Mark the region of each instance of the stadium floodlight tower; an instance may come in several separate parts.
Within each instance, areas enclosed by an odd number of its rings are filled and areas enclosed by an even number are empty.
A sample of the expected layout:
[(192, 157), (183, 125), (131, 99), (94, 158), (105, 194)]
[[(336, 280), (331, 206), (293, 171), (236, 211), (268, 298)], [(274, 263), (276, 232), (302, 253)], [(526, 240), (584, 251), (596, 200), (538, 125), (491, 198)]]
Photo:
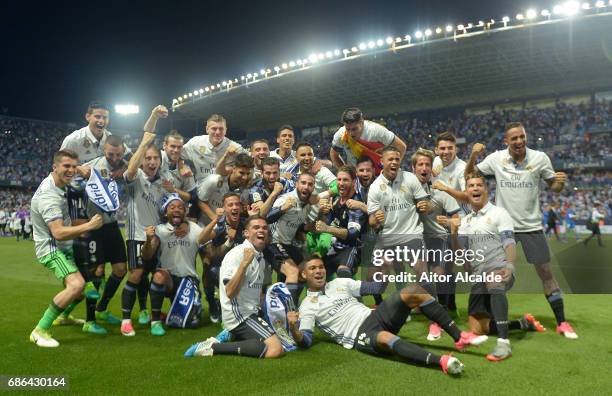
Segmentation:
[(138, 105), (130, 104), (119, 104), (115, 105), (115, 112), (119, 114), (124, 115), (138, 114), (139, 112), (139, 107)]

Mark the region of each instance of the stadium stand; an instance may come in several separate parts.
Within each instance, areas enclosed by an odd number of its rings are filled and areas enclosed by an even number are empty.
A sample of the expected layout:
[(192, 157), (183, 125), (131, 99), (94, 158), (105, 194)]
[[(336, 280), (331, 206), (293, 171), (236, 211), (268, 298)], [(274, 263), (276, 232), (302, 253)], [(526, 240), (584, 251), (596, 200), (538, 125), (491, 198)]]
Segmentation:
[[(469, 115), (468, 111), (453, 117), (436, 117), (435, 113), (427, 119), (409, 115), (395, 115), (373, 119), (384, 125), (407, 142), (409, 153), (419, 147), (434, 147), (436, 134), (447, 130), (466, 140), (458, 143), (458, 157), (467, 158), (472, 142), (484, 142), (490, 152), (504, 146), (502, 140), (504, 126), (507, 122), (521, 120), (529, 133), (530, 147), (547, 152), (553, 161), (556, 169), (563, 169), (570, 172), (570, 184), (561, 194), (554, 194), (549, 191), (541, 195), (541, 202), (556, 203), (562, 206), (575, 202), (579, 220), (584, 222), (589, 216), (588, 210), (597, 199), (610, 208), (612, 174), (609, 170), (612, 163), (612, 102), (591, 100), (587, 103), (571, 104), (557, 100), (552, 108), (526, 108), (500, 111), (493, 108), (489, 112)], [(76, 125), (11, 117), (0, 116), (0, 207), (11, 209), (30, 201), (32, 191), (47, 174), (53, 153), (60, 147), (63, 138), (73, 130), (77, 129)], [(307, 139), (315, 148), (316, 156), (327, 159), (331, 142), (331, 135), (339, 128), (337, 124), (308, 128), (317, 132), (308, 134)], [(128, 135), (124, 137), (129, 147), (135, 147), (138, 138)], [(583, 171), (574, 171), (575, 164), (579, 164)], [(409, 169), (408, 162), (404, 161), (403, 167)], [(123, 207), (118, 217), (124, 218)], [(237, 141), (248, 146), (247, 141)], [(605, 223), (610, 223), (612, 218), (608, 218)]]

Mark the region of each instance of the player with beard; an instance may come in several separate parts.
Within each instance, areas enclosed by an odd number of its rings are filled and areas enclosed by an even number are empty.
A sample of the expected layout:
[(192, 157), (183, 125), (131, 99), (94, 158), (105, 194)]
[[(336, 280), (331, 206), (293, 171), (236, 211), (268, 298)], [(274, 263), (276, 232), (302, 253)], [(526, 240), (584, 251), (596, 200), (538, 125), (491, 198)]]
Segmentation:
[(196, 182), (198, 186), (209, 176), (215, 174), (217, 164), (230, 145), (236, 147), (235, 153), (248, 153), (237, 143), (229, 139), (225, 136), (227, 131), (227, 124), (225, 118), (217, 114), (213, 114), (208, 119), (206, 123), (206, 135), (195, 136), (188, 141), (183, 147), (182, 158), (190, 161), (193, 165), (193, 169)]
[(235, 163), (229, 176), (224, 176), (217, 174), (209, 176), (198, 187), (198, 204), (201, 210), (202, 214), (200, 221), (203, 224), (208, 224), (215, 216), (215, 210), (223, 206), (222, 198), (226, 193), (231, 191), (246, 195), (248, 185), (251, 180), (251, 176), (254, 165), (253, 159), (247, 154), (241, 153), (236, 156)]
[(468, 337), (468, 333), (461, 331), (441, 306), (419, 286), (414, 284), (395, 293), (381, 304), (376, 310), (372, 310), (356, 299), (360, 297), (383, 291), (385, 285), (375, 282), (365, 282), (344, 278), (337, 278), (330, 282), (326, 282), (325, 266), (320, 258), (314, 257), (303, 263), (301, 273), (307, 284), (308, 290), (307, 295), (299, 309), (299, 313), (291, 312), (287, 315), (292, 336), (299, 346), (306, 348), (311, 347), (315, 326), (343, 347), (378, 356), (392, 354), (412, 363), (429, 366), (440, 367), (444, 373), (459, 374), (463, 371), (463, 364), (451, 355), (440, 356), (429, 352), (418, 346), (400, 339), (397, 335), (405, 323), (412, 309), (419, 307), (422, 313), (431, 320), (437, 322), (455, 341), (456, 348), (462, 350), (469, 345), (479, 345), (487, 340), (486, 336)]
[[(104, 218), (104, 225), (99, 229), (91, 233), (88, 237), (80, 238), (78, 242), (74, 247), (75, 258), (85, 279), (89, 281), (95, 279), (95, 273), (104, 273), (104, 266), (107, 262), (111, 264), (112, 272), (96, 309), (96, 298), (92, 298), (90, 293), (86, 293), (87, 315), (84, 331), (100, 334), (106, 334), (106, 329), (99, 327), (95, 322), (96, 317), (110, 324), (119, 325), (121, 321), (108, 311), (107, 307), (127, 271), (126, 265), (127, 259), (124, 240), (117, 221), (116, 212), (108, 213), (103, 211), (90, 200), (87, 200), (87, 217), (90, 218), (97, 213)], [(92, 170), (96, 170), (102, 178), (108, 179), (112, 178), (121, 183), (123, 173), (126, 169), (126, 163), (124, 159), (125, 151), (123, 140), (119, 136), (109, 135), (104, 146), (104, 156), (92, 160), (77, 168), (80, 175), (86, 180), (90, 177)], [(77, 220), (81, 222), (86, 220)]]
[(49, 331), (54, 320), (63, 313), (70, 318), (70, 313), (82, 299), (85, 282), (72, 260), (72, 239), (83, 233), (89, 232), (101, 227), (103, 223), (101, 216), (95, 215), (86, 223), (76, 226), (72, 225), (65, 194), (65, 187), (72, 182), (78, 163), (78, 156), (72, 150), (61, 150), (54, 154), (53, 163), (53, 171), (41, 182), (32, 199), (31, 210), (36, 256), (39, 262), (45, 267), (52, 271), (56, 277), (63, 283), (64, 289), (55, 296), (35, 328), (30, 335), (30, 341), (41, 347), (56, 347), (60, 344), (52, 337)]
[[(131, 158), (124, 176), (126, 183), (126, 192), (128, 204), (126, 229), (129, 275), (122, 294), (122, 309), (123, 319), (121, 325), (121, 333), (126, 336), (135, 336), (131, 320), (131, 314), (135, 302), (137, 289), (142, 278), (156, 266), (154, 262), (142, 259), (142, 247), (146, 240), (145, 227), (154, 226), (160, 224), (160, 202), (166, 191), (162, 184), (163, 180), (160, 176), (161, 154), (158, 148), (154, 144), (155, 134), (148, 132), (144, 132), (142, 140), (134, 156)], [(159, 325), (151, 328), (151, 333), (163, 332), (163, 327)]]
[[(364, 156), (370, 157), (376, 164), (376, 168), (377, 174), (380, 169), (380, 150), (386, 146), (396, 147), (402, 159), (406, 151), (406, 145), (400, 138), (383, 126), (372, 121), (364, 120), (361, 110), (357, 108), (348, 108), (343, 113), (341, 119), (343, 126), (334, 134), (329, 154), (333, 164), (337, 168), (345, 164), (356, 166), (357, 159)], [(344, 158), (340, 155), (344, 153)]]
[(514, 282), (514, 263), (516, 256), (516, 244), (514, 238), (512, 219), (506, 210), (488, 202), (488, 193), (484, 176), (476, 173), (466, 175), (466, 191), (472, 212), (461, 219), (457, 217), (449, 220), (453, 250), (468, 248), (472, 251), (480, 251), (483, 258), (472, 260), (468, 265), (470, 272), (478, 274), (488, 273), (496, 275), (499, 279), (472, 284), (468, 306), (470, 330), (476, 334), (498, 334), (497, 344), (492, 353), (485, 357), (490, 361), (497, 362), (511, 357), (511, 349), (508, 337), (510, 329), (520, 329), (524, 331), (545, 331), (542, 325), (530, 314), (526, 314), (518, 320), (508, 321), (508, 293)]
[(236, 245), (242, 243), (244, 239), (243, 231), (245, 218), (241, 217), (242, 207), (240, 195), (234, 192), (227, 192), (222, 199), (223, 206), (216, 209), (215, 216), (209, 224), (204, 229), (202, 244), (207, 244), (201, 248), (201, 255), (204, 266), (203, 272), (204, 288), (204, 293), (209, 306), (209, 316), (212, 323), (219, 323), (221, 313), (219, 301), (214, 297), (215, 289), (219, 283), (219, 274), (221, 262), (226, 253)]
[[(173, 193), (165, 196), (161, 208), (165, 222), (156, 226), (149, 226), (145, 229), (146, 241), (142, 249), (142, 259), (151, 261), (156, 252), (159, 256), (159, 265), (155, 270), (151, 284), (151, 308), (152, 312), (151, 331), (152, 335), (159, 336), (165, 335), (165, 330), (161, 321), (161, 310), (165, 296), (174, 301), (178, 286), (184, 277), (189, 277), (199, 288), (199, 281), (196, 269), (196, 260), (200, 244), (203, 243), (204, 237), (203, 229), (195, 223), (186, 220), (186, 208), (185, 204), (178, 194)], [(175, 230), (185, 224), (187, 228), (186, 236), (177, 237)]]
[(542, 216), (539, 206), (540, 184), (543, 180), (553, 192), (558, 193), (563, 189), (568, 176), (563, 172), (555, 172), (550, 159), (545, 153), (527, 148), (527, 135), (522, 123), (513, 122), (506, 125), (504, 139), (507, 149), (490, 154), (479, 164), (475, 165), (476, 159), (486, 149), (483, 144), (475, 143), (465, 170), (466, 174), (472, 173), (476, 170), (486, 176), (494, 176), (496, 180), (496, 190), (495, 199), (496, 205), (507, 210), (513, 221), (516, 241), (521, 243), (523, 251), (528, 262), (534, 265), (535, 269), (543, 284), (545, 296), (555, 316), (557, 324), (557, 333), (569, 339), (578, 339), (577, 334), (566, 320), (561, 290), (552, 270), (550, 252), (542, 227)]
[(266, 216), (271, 208), (274, 202), (278, 196), (289, 192), (296, 188), (293, 180), (280, 177), (280, 168), (278, 159), (273, 157), (267, 157), (262, 160), (262, 175), (261, 180), (257, 181), (249, 190), (248, 202), (252, 209), (258, 210), (261, 216)]
[(184, 356), (240, 355), (263, 358), (274, 358), (281, 357), (284, 353), (280, 340), (271, 327), (259, 314), (266, 263), (263, 254), (268, 238), (268, 226), (265, 219), (257, 215), (247, 218), (244, 234), (245, 239), (243, 243), (235, 247), (224, 256), (221, 268), (221, 276), (219, 287), (221, 296), (222, 316), (225, 329), (229, 331), (236, 341), (223, 343), (212, 337), (202, 342), (194, 344), (185, 352)]
[(367, 215), (360, 209), (350, 209), (347, 204), (348, 200), (360, 201), (360, 197), (356, 192), (355, 186), (356, 172), (354, 167), (345, 165), (338, 169), (337, 178), (338, 196), (334, 197), (330, 205), (321, 204), (320, 216), (323, 220), (317, 220), (315, 224), (315, 231), (321, 233), (328, 233), (332, 235), (331, 246), (323, 257), (329, 281), (335, 272), (339, 278), (350, 278), (355, 274), (360, 261), (361, 235), (367, 224)]
[(314, 194), (319, 194), (327, 191), (330, 195), (334, 195), (336, 189), (335, 187), (336, 177), (330, 170), (315, 159), (313, 147), (309, 143), (303, 142), (297, 145), (296, 150), (296, 155), (299, 162), (299, 166), (297, 173), (293, 178), (297, 180), (297, 175), (304, 173), (309, 173), (315, 176), (315, 185)]
[[(428, 270), (440, 275), (447, 274), (452, 274), (452, 263), (445, 263), (443, 259), (444, 253), (448, 248), (448, 242), (447, 217), (459, 218), (460, 209), (455, 199), (443, 192), (431, 188), (432, 174), (432, 164), (434, 160), (434, 153), (429, 150), (419, 148), (413, 155), (411, 159), (413, 172), (430, 198), (430, 205), (431, 209), (429, 213), (418, 213), (423, 226), (424, 237), (426, 249), (438, 252), (428, 256)], [(433, 283), (421, 284), (432, 296), (437, 297), (440, 304), (448, 308), (449, 282), (445, 281), (436, 283), (435, 289)], [(434, 341), (441, 338), (441, 329), (437, 323), (431, 322), (429, 328), (428, 341)], [(446, 267), (451, 267), (450, 273)]]
[(302, 254), (300, 249), (293, 245), (293, 241), (298, 231), (313, 227), (309, 224), (315, 220), (317, 215), (316, 211), (311, 211), (311, 205), (315, 205), (318, 201), (317, 197), (313, 195), (315, 182), (314, 176), (308, 173), (300, 173), (295, 190), (280, 196), (274, 203), (273, 207), (267, 215), (268, 224), (274, 223), (272, 233), (272, 242), (268, 248), (272, 257), (272, 268), (279, 274), (281, 279), (285, 277), (284, 281), (291, 294), (297, 307), (302, 288), (298, 281), (299, 270), (298, 265), (302, 260)]

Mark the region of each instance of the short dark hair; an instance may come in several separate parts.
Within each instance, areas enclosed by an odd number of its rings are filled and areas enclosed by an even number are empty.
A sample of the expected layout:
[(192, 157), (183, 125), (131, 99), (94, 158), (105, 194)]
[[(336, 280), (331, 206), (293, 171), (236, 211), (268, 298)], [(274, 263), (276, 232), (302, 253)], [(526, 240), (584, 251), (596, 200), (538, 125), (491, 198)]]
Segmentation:
[(456, 138), (454, 134), (452, 132), (446, 131), (437, 136), (436, 141), (436, 147), (437, 147), (440, 141), (450, 141), (454, 143), (456, 143)]
[(120, 136), (114, 135), (109, 135), (106, 140), (105, 144), (112, 145), (110, 146), (117, 147), (122, 147), (123, 145), (123, 140)]
[(258, 220), (262, 220), (266, 221), (266, 218), (258, 214), (256, 214), (248, 217), (245, 222), (244, 229), (247, 229), (252, 221)]
[(523, 124), (520, 122), (510, 122), (505, 125), (505, 133), (507, 133), (510, 129), (519, 128), (524, 128)]
[(280, 168), (280, 162), (277, 158), (269, 156), (269, 157), (264, 158), (261, 163), (262, 167), (267, 165), (268, 166), (279, 166)]
[(89, 114), (93, 113), (94, 110), (98, 109), (102, 109), (110, 112), (109, 107), (105, 104), (103, 102), (97, 101), (93, 101), (89, 103), (87, 110), (87, 114)]
[(384, 147), (381, 152), (381, 156), (385, 154), (384, 153), (393, 151), (394, 152), (400, 153), (399, 149), (394, 146), (389, 145)]
[(279, 137), (281, 132), (284, 130), (289, 130), (295, 134), (293, 126), (292, 126), (288, 124), (285, 124), (281, 126), (280, 125), (279, 130), (278, 128), (276, 136)]
[(258, 143), (265, 143), (269, 148), (269, 144), (267, 140), (265, 139), (256, 139), (251, 143), (250, 148), (252, 149), (255, 144)]
[(362, 111), (358, 108), (354, 107), (350, 108), (348, 108), (343, 112), (341, 117), (341, 121), (343, 124), (347, 124), (357, 122), (363, 120), (363, 115)]
[(304, 176), (308, 176), (313, 178), (313, 180), (316, 179), (315, 175), (311, 173), (307, 172), (303, 172), (298, 175), (298, 181)]
[(247, 168), (251, 169), (254, 168), (254, 162), (253, 158), (249, 155), (245, 153), (241, 153), (236, 156), (236, 158), (234, 164), (235, 168)]
[(53, 162), (54, 164), (58, 164), (65, 157), (71, 158), (72, 159), (78, 161), (78, 155), (75, 151), (68, 149), (64, 149), (56, 152), (53, 157)]
[(313, 146), (310, 143), (306, 142), (299, 142), (296, 146), (295, 150), (296, 152), (302, 147), (310, 147), (312, 150)]
[(358, 165), (364, 162), (370, 162), (374, 168), (375, 166), (375, 164), (371, 157), (366, 156), (362, 156), (356, 161), (356, 165)]
[(229, 193), (225, 193), (222, 198), (222, 203), (225, 204), (226, 199), (230, 198), (231, 197), (235, 197), (239, 199), (240, 202), (240, 198), (241, 198), (239, 194), (235, 192), (227, 192)]
[(167, 141), (171, 138), (179, 140), (184, 141), (184, 139), (182, 135), (176, 129), (172, 129), (164, 138), (164, 142), (167, 143), (169, 142)]
[(303, 261), (299, 264), (299, 271), (302, 272), (305, 268), (306, 264), (311, 261), (316, 260), (323, 261), (323, 259), (320, 254), (315, 252), (316, 253), (312, 253), (306, 256)]
[(343, 165), (337, 170), (336, 175), (340, 173), (340, 172), (344, 172), (349, 174), (353, 180), (356, 178), (356, 170), (354, 166), (350, 165)]

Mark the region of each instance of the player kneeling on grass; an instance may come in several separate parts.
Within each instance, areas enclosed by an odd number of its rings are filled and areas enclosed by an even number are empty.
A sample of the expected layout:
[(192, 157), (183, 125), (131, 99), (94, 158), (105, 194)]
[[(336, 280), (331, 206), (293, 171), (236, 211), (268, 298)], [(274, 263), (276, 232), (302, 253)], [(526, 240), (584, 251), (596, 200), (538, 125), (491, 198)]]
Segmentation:
[(53, 272), (58, 279), (62, 281), (64, 289), (56, 295), (35, 328), (30, 335), (30, 341), (41, 347), (56, 347), (60, 344), (51, 337), (49, 330), (54, 320), (63, 313), (66, 317), (70, 317), (70, 313), (83, 298), (83, 293), (85, 282), (74, 263), (72, 251), (72, 240), (84, 233), (98, 229), (104, 224), (101, 216), (96, 214), (86, 223), (76, 226), (72, 226), (67, 201), (65, 197), (67, 187), (74, 177), (78, 163), (78, 155), (70, 150), (61, 150), (54, 154), (53, 165), (53, 171), (41, 183), (33, 196), (31, 204), (31, 215), (33, 227), (36, 256), (41, 264)]
[[(155, 336), (165, 336), (165, 331), (160, 318), (164, 298), (169, 297), (173, 302), (168, 315), (167, 324), (178, 327), (191, 327), (198, 324), (201, 314), (200, 293), (198, 289), (199, 281), (196, 269), (196, 260), (199, 246), (202, 242), (204, 237), (203, 229), (195, 223), (186, 221), (186, 209), (185, 204), (177, 193), (172, 193), (164, 197), (161, 207), (161, 212), (166, 222), (156, 226), (150, 226), (145, 229), (146, 241), (143, 247), (142, 254), (144, 260), (151, 260), (155, 253), (159, 250), (159, 266), (155, 271), (150, 288), (151, 307), (152, 313), (151, 334)], [(175, 229), (186, 223), (188, 227), (187, 234), (180, 237), (176, 236)]]
[(263, 358), (275, 358), (283, 356), (283, 348), (280, 340), (268, 323), (258, 315), (262, 296), (262, 290), (266, 265), (263, 253), (268, 237), (268, 225), (265, 219), (257, 214), (248, 218), (245, 225), (245, 241), (228, 252), (222, 262), (219, 286), (221, 298), (222, 318), (225, 329), (230, 332), (235, 342), (220, 343), (216, 338), (210, 338), (205, 341), (194, 344), (183, 355), (187, 357), (198, 356), (210, 356), (217, 354), (240, 355)]
[(337, 278), (330, 282), (326, 282), (326, 271), (323, 261), (318, 257), (314, 256), (302, 264), (302, 277), (306, 280), (308, 289), (307, 295), (300, 305), (299, 313), (293, 312), (288, 315), (289, 326), (293, 337), (300, 347), (308, 348), (312, 344), (313, 332), (315, 325), (341, 345), (348, 349), (354, 348), (359, 351), (376, 355), (395, 355), (415, 364), (438, 366), (446, 373), (459, 374), (463, 369), (463, 364), (456, 358), (450, 355), (439, 356), (411, 343), (404, 341), (397, 336), (412, 309), (419, 307), (422, 313), (431, 320), (439, 324), (455, 341), (456, 346), (460, 351), (468, 345), (478, 345), (486, 341), (486, 336), (474, 336), (459, 329), (443, 307), (419, 285), (413, 284), (395, 293), (383, 301), (374, 312), (356, 299), (365, 295), (384, 293), (385, 283), (358, 281), (348, 278)]
[(463, 218), (449, 219), (453, 249), (469, 249), (474, 252), (481, 252), (481, 260), (475, 259), (469, 264), (472, 274), (495, 274), (494, 280), (474, 283), (471, 290), (468, 304), (469, 322), (471, 331), (477, 334), (498, 334), (497, 347), (485, 357), (491, 361), (501, 361), (511, 356), (511, 349), (508, 337), (509, 329), (544, 332), (544, 328), (530, 313), (515, 321), (508, 321), (508, 301), (506, 293), (514, 283), (514, 263), (516, 252), (512, 219), (506, 210), (489, 202), (485, 179), (478, 172), (466, 175), (466, 191), (472, 212)]

